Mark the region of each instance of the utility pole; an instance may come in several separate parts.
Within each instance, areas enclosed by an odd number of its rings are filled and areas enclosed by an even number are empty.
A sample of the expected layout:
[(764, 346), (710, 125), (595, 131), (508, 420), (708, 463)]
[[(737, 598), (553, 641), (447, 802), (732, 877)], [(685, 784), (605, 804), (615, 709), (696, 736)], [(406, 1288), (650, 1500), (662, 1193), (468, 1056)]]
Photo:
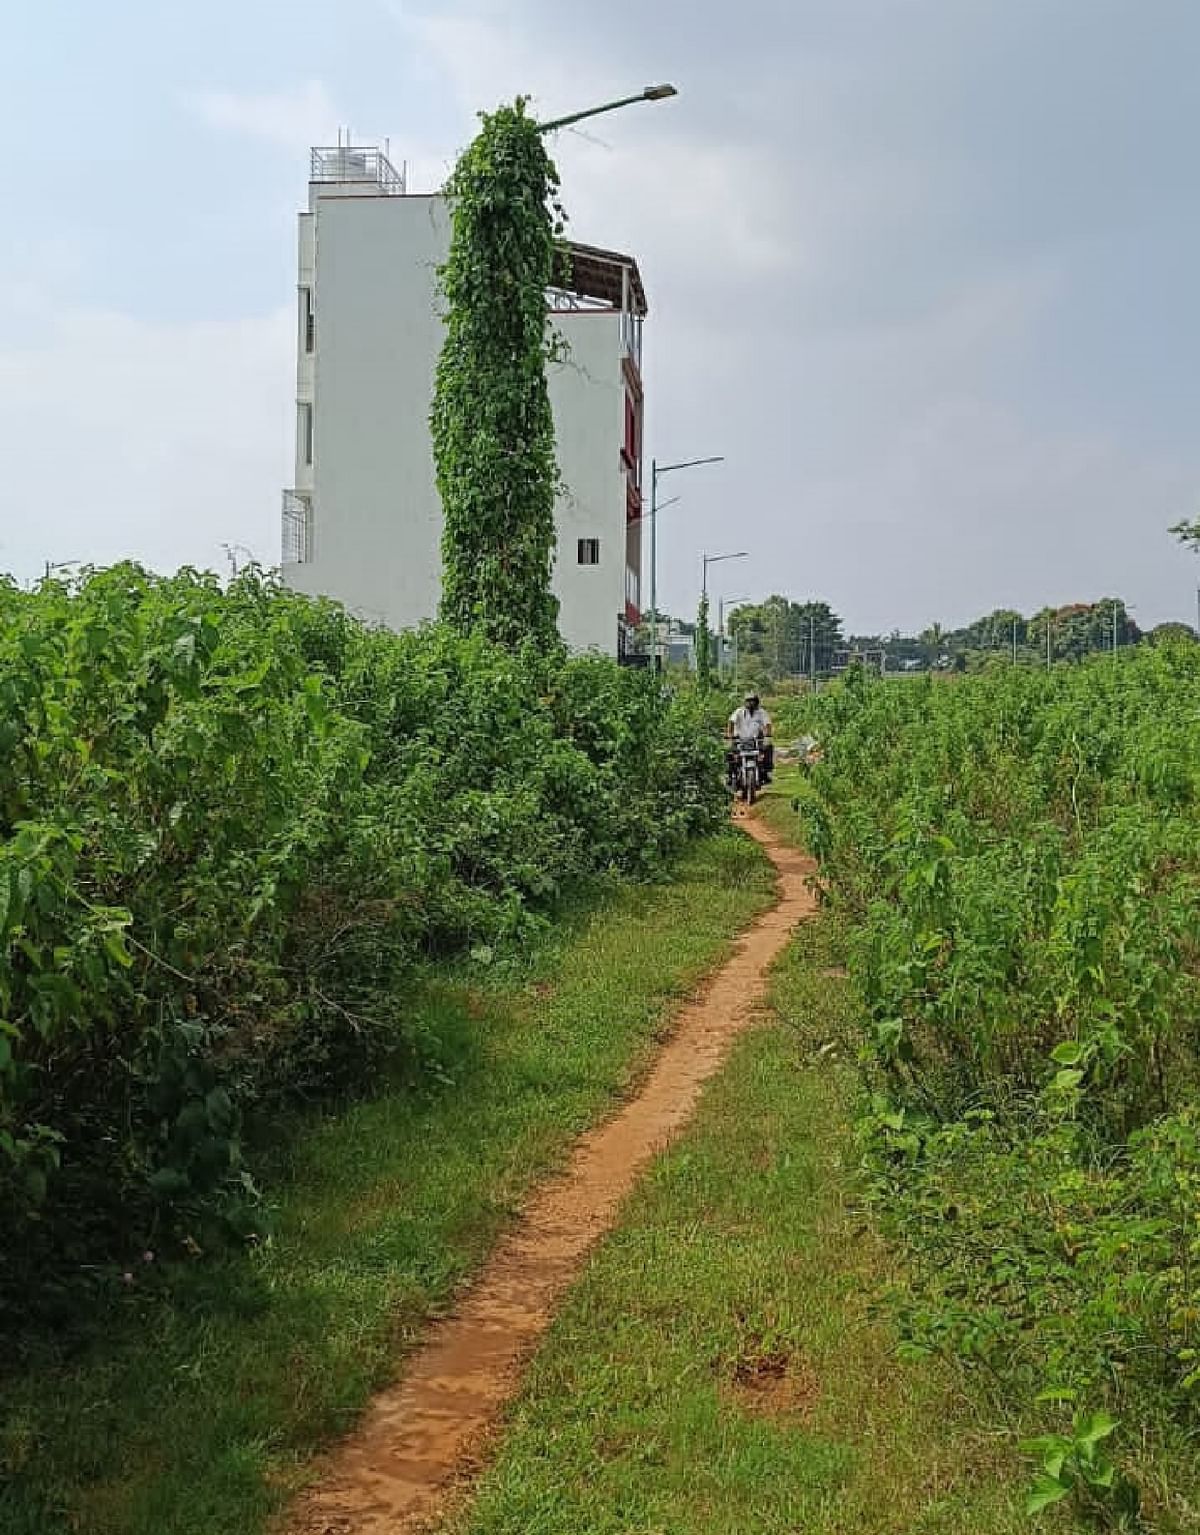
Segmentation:
[(1017, 630), (1018, 620), (1014, 617), (1012, 624), (1012, 659), (1014, 667), (1017, 663)]
[[(748, 552), (744, 551), (711, 555), (706, 553), (702, 554), (702, 606), (707, 613), (707, 576), (708, 568), (711, 564), (724, 561), (748, 557)], [(723, 611), (721, 615), (723, 621)]]
[(1051, 666), (1051, 646), (1052, 642), (1051, 635), (1051, 621), (1048, 613), (1046, 621), (1046, 666), (1048, 671)]
[(659, 618), (657, 604), (657, 482), (662, 475), (682, 469), (724, 461), (723, 454), (665, 465), (659, 465), (655, 458), (651, 463), (651, 500), (649, 516), (651, 527), (651, 607), (653, 616), (652, 665), (652, 670), (658, 672), (658, 658)]
[(815, 634), (814, 615), (810, 609), (809, 620), (809, 668), (810, 690), (815, 690)]
[(707, 596), (707, 570), (711, 564), (723, 561), (748, 557), (748, 551), (710, 555), (706, 553), (702, 554), (702, 596)]
[(651, 470), (651, 595), (652, 629), (651, 671), (654, 676), (658, 674), (659, 618), (657, 607), (656, 574), (657, 567), (656, 552), (657, 506), (657, 486), (658, 470), (656, 461), (652, 457)]
[[(723, 677), (728, 669), (726, 665), (726, 655), (725, 632), (727, 615), (731, 615), (734, 607), (751, 599), (739, 596), (727, 599), (723, 597), (719, 599), (718, 638), (718, 675)], [(736, 655), (736, 632), (732, 637)]]
[(1113, 658), (1115, 663), (1117, 658), (1118, 642), (1118, 604), (1114, 598), (1112, 614), (1112, 630)]

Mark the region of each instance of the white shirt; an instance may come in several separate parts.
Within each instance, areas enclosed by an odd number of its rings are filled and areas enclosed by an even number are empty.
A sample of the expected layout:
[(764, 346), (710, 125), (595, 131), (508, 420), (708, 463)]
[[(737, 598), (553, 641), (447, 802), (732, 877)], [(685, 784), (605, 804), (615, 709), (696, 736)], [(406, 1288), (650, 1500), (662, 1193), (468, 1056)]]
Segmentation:
[(742, 705), (730, 717), (729, 723), (734, 737), (740, 740), (756, 740), (760, 734), (765, 734), (771, 722), (768, 714), (761, 706), (754, 712)]

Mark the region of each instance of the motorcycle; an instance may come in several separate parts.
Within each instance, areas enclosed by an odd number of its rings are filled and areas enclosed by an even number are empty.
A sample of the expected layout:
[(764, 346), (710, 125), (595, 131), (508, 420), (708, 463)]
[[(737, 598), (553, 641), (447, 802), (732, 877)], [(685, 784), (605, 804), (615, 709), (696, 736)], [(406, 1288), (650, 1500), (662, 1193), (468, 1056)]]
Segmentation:
[(761, 740), (740, 740), (734, 743), (732, 754), (732, 786), (736, 795), (748, 805), (753, 805), (763, 784), (764, 774), (764, 754)]

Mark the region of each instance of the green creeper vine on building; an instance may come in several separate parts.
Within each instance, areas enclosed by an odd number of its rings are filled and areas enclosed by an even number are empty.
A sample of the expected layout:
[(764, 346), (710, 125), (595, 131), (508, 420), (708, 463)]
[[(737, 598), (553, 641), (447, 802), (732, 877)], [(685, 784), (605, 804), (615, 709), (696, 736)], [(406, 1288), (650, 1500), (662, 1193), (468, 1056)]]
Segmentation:
[(557, 601), (550, 586), (555, 543), (554, 507), (559, 481), (545, 364), (555, 353), (555, 340), (547, 328), (545, 294), (552, 276), (563, 216), (557, 202), (558, 175), (522, 97), (482, 118), (482, 129), (458, 161), (446, 188), (453, 213), (449, 256), (439, 275), (446, 306), (446, 335), (437, 370), (431, 420), (437, 483), (444, 511), (442, 618), (462, 633), (481, 631), (492, 641), (515, 647), (527, 641), (557, 644)]

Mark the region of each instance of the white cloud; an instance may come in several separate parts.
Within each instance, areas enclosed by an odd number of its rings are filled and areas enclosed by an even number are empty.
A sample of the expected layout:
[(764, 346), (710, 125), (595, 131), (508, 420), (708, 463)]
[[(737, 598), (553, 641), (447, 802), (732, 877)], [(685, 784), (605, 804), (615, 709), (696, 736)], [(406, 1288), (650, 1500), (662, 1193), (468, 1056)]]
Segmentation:
[(266, 564), (277, 563), (280, 490), (289, 476), (293, 441), (294, 314), (290, 306), (273, 314), (245, 320), (154, 325), (117, 313), (82, 310), (61, 312), (32, 343), (0, 350), (0, 420), (3, 424), (5, 477), (0, 535), (0, 568), (26, 580), (40, 573), (44, 560), (104, 563), (130, 557), (165, 571), (187, 562), (205, 568), (224, 568), (223, 542), (245, 544)]
[(292, 89), (260, 93), (241, 93), (225, 91), (207, 91), (188, 94), (184, 99), (187, 107), (213, 128), (254, 138), (290, 150), (333, 141), (341, 119), (326, 86), (319, 80), (314, 79)]

